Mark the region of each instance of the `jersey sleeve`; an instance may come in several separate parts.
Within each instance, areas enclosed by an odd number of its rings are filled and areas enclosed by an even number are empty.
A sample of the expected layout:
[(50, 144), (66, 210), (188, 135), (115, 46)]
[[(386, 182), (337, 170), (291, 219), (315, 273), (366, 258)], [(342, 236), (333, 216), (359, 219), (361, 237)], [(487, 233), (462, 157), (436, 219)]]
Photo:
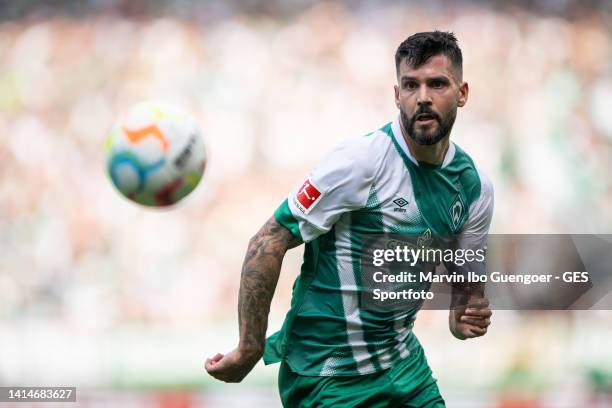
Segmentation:
[(494, 192), (492, 183), (488, 177), (478, 169), (478, 174), (481, 182), (480, 195), (471, 205), (468, 212), (468, 218), (460, 235), (460, 240), (472, 239), (475, 236), (486, 239), (490, 226), (492, 218), (494, 205)]
[[(485, 249), (493, 213), (494, 205), (494, 192), (492, 183), (488, 177), (482, 172), (478, 170), (481, 185), (479, 197), (470, 205), (469, 209), (468, 218), (463, 229), (459, 235), (457, 248), (462, 249), (481, 250)], [(485, 262), (472, 262), (465, 265), (465, 270), (470, 270), (476, 273), (485, 273)]]
[(305, 182), (292, 191), (274, 214), (277, 221), (291, 231), (293, 235), (305, 242), (309, 242), (329, 231), (342, 214), (365, 207), (374, 176), (375, 162), (370, 151), (368, 154), (367, 143), (363, 140), (351, 140), (341, 145), (325, 157), (309, 174)]

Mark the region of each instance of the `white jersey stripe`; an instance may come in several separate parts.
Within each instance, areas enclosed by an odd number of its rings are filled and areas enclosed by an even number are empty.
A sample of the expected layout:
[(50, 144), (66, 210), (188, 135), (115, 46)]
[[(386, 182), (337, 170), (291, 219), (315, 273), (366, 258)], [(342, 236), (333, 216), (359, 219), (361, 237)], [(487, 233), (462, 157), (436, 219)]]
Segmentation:
[[(355, 278), (351, 252), (349, 247), (345, 247), (350, 245), (350, 213), (345, 213), (338, 221), (335, 225), (336, 245), (336, 258), (338, 275), (340, 282), (340, 291), (342, 294), (342, 302), (346, 324), (348, 343), (351, 347), (353, 357), (357, 364), (357, 369), (360, 374), (364, 374), (374, 372), (375, 368), (370, 361), (371, 357), (367, 349), (367, 344), (364, 339), (363, 334), (363, 328), (358, 305), (359, 297), (358, 292), (354, 290), (357, 286)], [(334, 361), (338, 358), (332, 355), (325, 362), (321, 371), (329, 371), (333, 369)]]

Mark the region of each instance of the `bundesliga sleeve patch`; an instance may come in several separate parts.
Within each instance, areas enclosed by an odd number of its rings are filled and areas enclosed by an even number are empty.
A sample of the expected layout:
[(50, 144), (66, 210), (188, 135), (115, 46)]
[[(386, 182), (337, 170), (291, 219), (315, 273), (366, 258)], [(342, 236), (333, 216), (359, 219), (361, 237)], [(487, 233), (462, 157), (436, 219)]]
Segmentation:
[(297, 208), (304, 214), (308, 214), (320, 199), (322, 197), (322, 193), (316, 188), (309, 178), (302, 186), (299, 190), (297, 194), (294, 198), (294, 202)]

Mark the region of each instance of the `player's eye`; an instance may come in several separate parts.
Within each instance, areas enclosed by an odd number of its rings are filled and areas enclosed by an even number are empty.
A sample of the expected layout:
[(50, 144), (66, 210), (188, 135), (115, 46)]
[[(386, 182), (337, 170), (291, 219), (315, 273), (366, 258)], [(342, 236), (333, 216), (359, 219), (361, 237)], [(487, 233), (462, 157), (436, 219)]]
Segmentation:
[(430, 85), (432, 88), (439, 89), (445, 86), (445, 82), (440, 80), (435, 80), (431, 82)]
[(419, 84), (415, 81), (406, 81), (404, 84), (404, 88), (410, 90), (414, 90), (418, 88)]

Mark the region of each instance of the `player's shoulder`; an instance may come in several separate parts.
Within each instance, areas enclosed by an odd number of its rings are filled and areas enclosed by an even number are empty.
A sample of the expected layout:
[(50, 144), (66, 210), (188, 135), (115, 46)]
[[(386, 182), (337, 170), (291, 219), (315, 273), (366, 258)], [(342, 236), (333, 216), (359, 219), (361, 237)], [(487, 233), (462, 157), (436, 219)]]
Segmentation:
[(384, 152), (384, 148), (390, 145), (391, 141), (389, 136), (391, 131), (391, 122), (382, 127), (367, 134), (349, 138), (342, 142), (339, 146), (341, 148), (351, 152), (359, 158), (366, 159), (369, 157), (371, 159), (374, 154)]
[(480, 167), (476, 166), (476, 170), (478, 174), (480, 180), (481, 188), (481, 194), (487, 195), (492, 197), (494, 193), (494, 188), (493, 184), (491, 180), (486, 173)]
[(390, 123), (381, 128), (367, 134), (348, 138), (343, 141), (334, 148), (327, 156), (325, 161), (331, 166), (344, 167), (351, 167), (354, 172), (364, 175), (372, 175), (380, 165), (391, 144), (391, 140), (386, 131), (386, 127), (390, 127)]

